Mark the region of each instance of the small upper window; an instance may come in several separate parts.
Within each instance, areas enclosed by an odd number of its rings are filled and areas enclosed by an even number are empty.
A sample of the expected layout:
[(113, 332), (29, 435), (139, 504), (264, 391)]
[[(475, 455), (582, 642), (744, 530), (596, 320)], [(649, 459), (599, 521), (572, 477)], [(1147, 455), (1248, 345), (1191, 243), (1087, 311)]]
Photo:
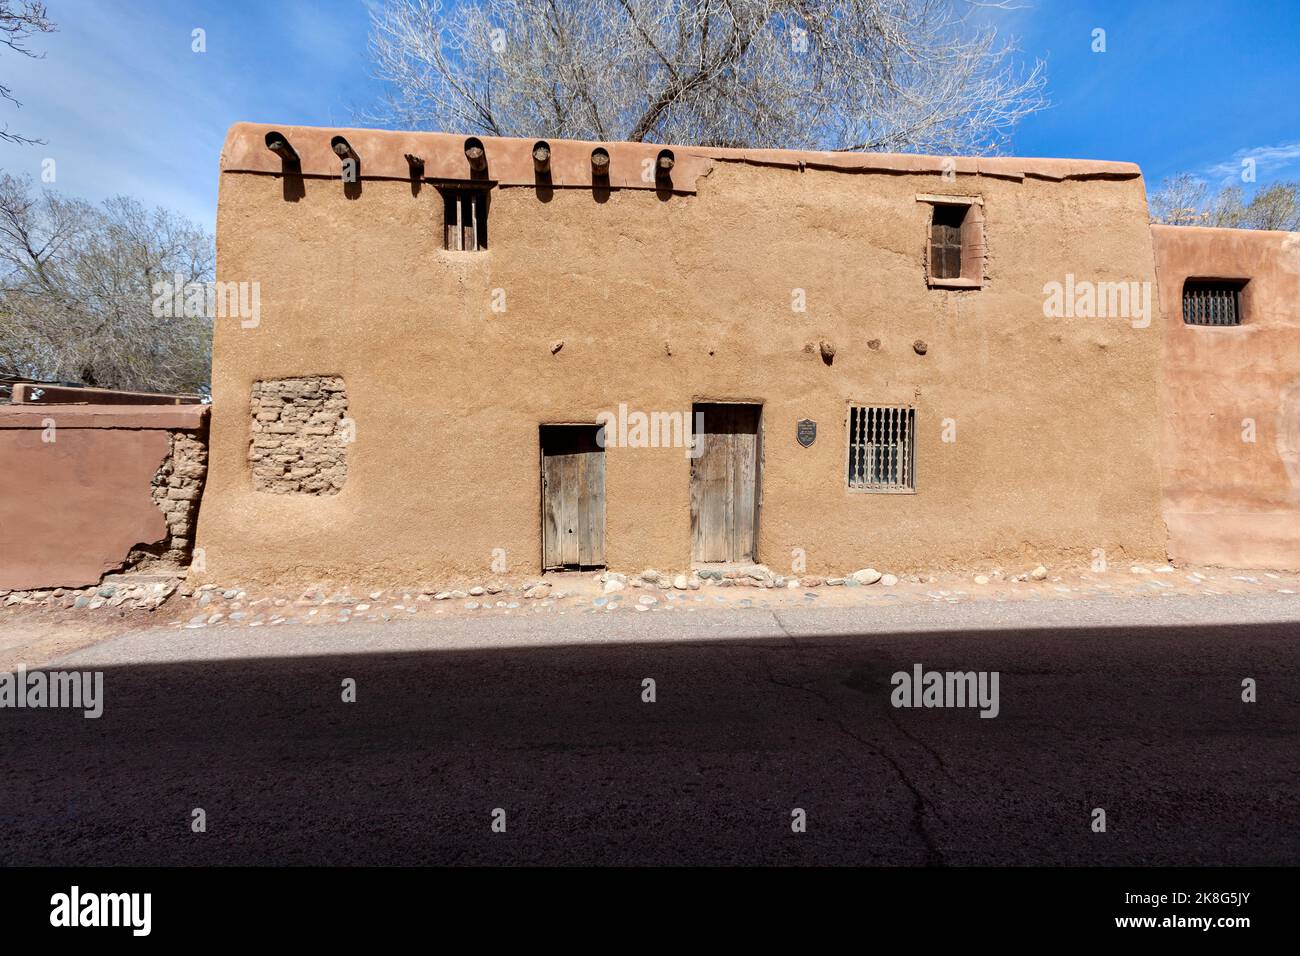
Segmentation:
[(931, 229), (931, 276), (941, 279), (954, 279), (962, 276), (962, 226), (969, 207), (964, 205), (934, 205)]
[(487, 247), (487, 212), (486, 189), (446, 188), (442, 190), (444, 200), (445, 249), (451, 251), (484, 251)]
[(921, 194), (916, 201), (930, 205), (926, 253), (927, 283), (933, 288), (960, 290), (982, 288), (984, 277), (985, 249), (983, 203), (982, 197)]
[(1183, 289), (1183, 320), (1185, 324), (1203, 326), (1236, 326), (1242, 323), (1242, 291), (1246, 283), (1241, 281), (1186, 279)]

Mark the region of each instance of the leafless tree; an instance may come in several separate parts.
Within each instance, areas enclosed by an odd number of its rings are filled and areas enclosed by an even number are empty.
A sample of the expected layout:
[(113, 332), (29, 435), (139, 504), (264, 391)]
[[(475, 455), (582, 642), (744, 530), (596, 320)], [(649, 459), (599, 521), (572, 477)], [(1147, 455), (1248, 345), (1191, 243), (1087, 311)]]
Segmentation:
[(1256, 193), (1245, 209), (1242, 218), (1242, 225), (1247, 228), (1288, 231), (1300, 231), (1300, 182), (1278, 182)]
[(1148, 197), (1151, 222), (1173, 225), (1192, 225), (1269, 230), (1300, 231), (1300, 182), (1276, 182), (1256, 192), (1249, 203), (1245, 202), (1241, 187), (1233, 184), (1212, 192), (1207, 182), (1190, 173), (1181, 173), (1163, 180), (1160, 187)]
[(1182, 173), (1163, 180), (1158, 190), (1150, 194), (1148, 199), (1149, 215), (1152, 222), (1171, 225), (1206, 225), (1209, 192), (1207, 183), (1189, 173)]
[(720, 146), (987, 153), (998, 149), (1019, 119), (1044, 106), (1044, 65), (1040, 60), (1021, 68), (994, 28), (976, 23), (976, 10), (1002, 4), (954, 0), (465, 0), (445, 6), (442, 0), (385, 0), (371, 9), (371, 46), (376, 76), (390, 84), (391, 92), (370, 119), (405, 126), (491, 134), (685, 143)]
[[(48, 18), (45, 5), (36, 0), (0, 0), (0, 44), (24, 56), (37, 58), (41, 55), (30, 50), (26, 43), (34, 34), (55, 32), (57, 28)], [(0, 129), (0, 141), (22, 144), (37, 144), (45, 141), (27, 137), (10, 131), (7, 125)], [(18, 107), (22, 107), (9, 86), (0, 81), (0, 97)]]
[(70, 380), (106, 387), (160, 391), (199, 390), (210, 380), (211, 320), (205, 317), (155, 317), (155, 284), (182, 276), (182, 282), (206, 282), (212, 278), (215, 253), (211, 236), (187, 220), (162, 208), (150, 211), (131, 198), (114, 197), (99, 207), (49, 191), (35, 192), (30, 181), (0, 174), (0, 372), (39, 379)]

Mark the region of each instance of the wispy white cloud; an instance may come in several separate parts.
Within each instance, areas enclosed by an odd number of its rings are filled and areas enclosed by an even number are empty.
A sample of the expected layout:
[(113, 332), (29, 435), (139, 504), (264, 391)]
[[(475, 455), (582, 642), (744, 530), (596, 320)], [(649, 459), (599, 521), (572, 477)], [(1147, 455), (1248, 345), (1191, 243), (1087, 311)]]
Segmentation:
[(211, 202), (190, 168), (197, 161), (215, 167), (214, 158), (202, 159), (204, 132), (185, 122), (187, 117), (219, 116), (201, 78), (206, 65), (191, 49), (189, 28), (142, 13), (127, 19), (106, 5), (68, 3), (59, 9), (59, 32), (43, 39), (44, 57), (38, 60), (7, 60), (6, 68), (25, 105), (12, 123), (26, 134), (47, 140), (44, 145), (2, 147), (0, 160), (7, 172), (28, 173), (39, 180), (42, 162), (47, 158), (56, 161), (55, 189), (96, 200), (118, 193), (132, 194), (152, 204), (164, 204), (210, 226)]
[[(42, 161), (50, 157), (58, 166), (54, 189), (97, 202), (119, 192), (176, 210), (211, 229), (214, 223), (220, 150), (228, 127), (239, 120), (350, 126), (354, 104), (364, 104), (374, 94), (367, 77), (365, 9), (352, 2), (284, 0), (243, 5), (184, 1), (163, 5), (139, 4), (125, 17), (120, 6), (91, 0), (64, 0), (50, 10), (60, 32), (33, 39), (32, 47), (46, 54), (39, 60), (6, 55), (0, 62), (6, 81), (24, 103), (20, 111), (0, 103), (0, 120), (21, 133), (47, 140), (43, 146), (0, 145), (0, 169), (41, 181)], [(193, 52), (191, 30), (205, 30), (206, 53)]]
[(1259, 146), (1240, 149), (1233, 153), (1230, 158), (1207, 167), (1200, 172), (1208, 181), (1224, 185), (1241, 184), (1243, 171), (1253, 166), (1254, 182), (1262, 183), (1290, 176), (1300, 176), (1300, 140), (1277, 145)]

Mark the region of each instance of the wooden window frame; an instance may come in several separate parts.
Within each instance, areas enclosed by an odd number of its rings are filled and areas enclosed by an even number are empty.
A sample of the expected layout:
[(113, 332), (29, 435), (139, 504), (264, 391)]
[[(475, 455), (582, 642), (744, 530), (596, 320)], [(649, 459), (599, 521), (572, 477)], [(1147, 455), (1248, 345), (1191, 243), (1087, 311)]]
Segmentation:
[[(916, 196), (917, 202), (930, 206), (926, 217), (925, 250), (926, 284), (931, 288), (954, 290), (970, 290), (983, 288), (986, 252), (984, 223), (983, 200), (980, 196), (921, 194)], [(933, 238), (935, 214), (939, 207), (961, 210), (960, 241), (960, 275), (952, 277), (937, 275), (938, 270), (934, 261), (934, 245)]]

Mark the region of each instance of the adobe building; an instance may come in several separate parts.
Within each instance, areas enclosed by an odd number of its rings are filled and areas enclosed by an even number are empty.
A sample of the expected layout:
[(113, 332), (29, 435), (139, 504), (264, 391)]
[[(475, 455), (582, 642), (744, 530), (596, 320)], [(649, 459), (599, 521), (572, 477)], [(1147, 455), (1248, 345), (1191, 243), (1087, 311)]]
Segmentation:
[(1151, 227), (1165, 317), (1165, 511), (1171, 556), (1176, 560), (1244, 568), (1300, 569), (1300, 233), (1192, 227)]
[[(1087, 559), (1100, 548), (1114, 561), (1165, 560), (1161, 483), (1162, 329), (1142, 303), (1157, 280), (1143, 184), (1136, 165), (1106, 162), (717, 149), (462, 137), (454, 134), (234, 125), (223, 148), (217, 228), (219, 283), (256, 283), (260, 315), (216, 321), (209, 472), (198, 534), (204, 581), (434, 581), (565, 567), (679, 570), (716, 563), (762, 561), (779, 573), (836, 574), (869, 565), (895, 571)], [(704, 434), (694, 448), (677, 433), (699, 420)], [(1048, 288), (1066, 289), (1068, 309), (1053, 313)], [(1091, 314), (1079, 289), (1096, 288)]]

